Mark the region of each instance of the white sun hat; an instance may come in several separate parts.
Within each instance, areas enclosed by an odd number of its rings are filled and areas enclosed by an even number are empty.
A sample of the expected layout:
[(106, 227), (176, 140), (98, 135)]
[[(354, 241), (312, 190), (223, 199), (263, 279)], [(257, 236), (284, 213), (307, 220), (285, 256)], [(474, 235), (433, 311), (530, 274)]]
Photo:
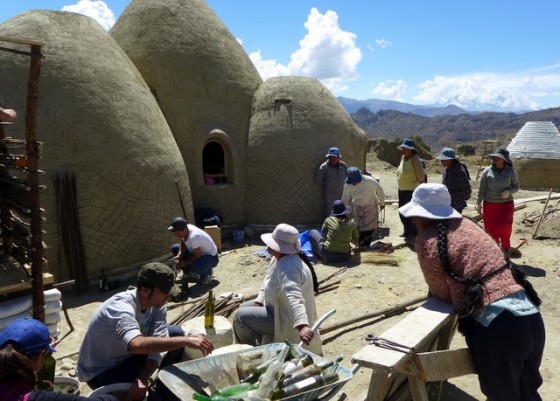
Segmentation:
[(399, 213), (405, 217), (423, 217), (429, 219), (439, 220), (457, 218), (463, 218), (461, 214), (451, 207), (451, 197), (446, 186), (441, 184), (429, 183), (425, 183), (418, 186), (413, 193), (412, 200), (398, 209)]
[(262, 241), (269, 247), (274, 250), (283, 254), (295, 254), (299, 253), (301, 247), (299, 237), (299, 233), (295, 227), (282, 223), (277, 225), (272, 233), (262, 234), (261, 237)]

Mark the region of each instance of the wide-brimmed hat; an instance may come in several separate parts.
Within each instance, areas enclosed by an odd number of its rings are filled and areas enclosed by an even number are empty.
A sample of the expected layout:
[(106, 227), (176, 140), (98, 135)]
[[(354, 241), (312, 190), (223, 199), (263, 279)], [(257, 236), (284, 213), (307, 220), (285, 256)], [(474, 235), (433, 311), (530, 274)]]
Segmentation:
[(404, 139), (401, 144), (402, 145), (397, 146), (397, 149), (402, 150), (403, 148), (410, 149), (416, 151), (416, 146), (415, 142), (411, 139)]
[(454, 160), (456, 159), (456, 155), (454, 150), (451, 148), (443, 148), (440, 153), (436, 158), (436, 159), (441, 160)]
[(45, 324), (35, 319), (27, 318), (16, 320), (10, 324), (0, 332), (0, 348), (11, 343), (22, 349), (27, 355), (32, 355), (44, 350), (49, 350), (52, 352), (56, 352), (55, 348), (50, 345), (51, 341), (49, 330)]
[(429, 183), (422, 183), (414, 191), (411, 201), (398, 209), (399, 213), (406, 218), (411, 217), (421, 217), (438, 220), (464, 217), (451, 206), (451, 197), (446, 186), (441, 184)]
[(347, 169), (345, 183), (348, 184), (356, 184), (362, 181), (362, 173), (360, 169), (356, 167), (351, 167)]
[(495, 152), (488, 155), (490, 157), (495, 157), (503, 159), (506, 163), (511, 165), (512, 163), (511, 159), (509, 157), (509, 151), (505, 149), (500, 148), (495, 151)]
[(272, 233), (262, 234), (261, 237), (262, 241), (270, 248), (283, 254), (295, 254), (299, 253), (301, 246), (299, 238), (299, 233), (295, 227), (282, 223), (277, 225)]
[(175, 286), (175, 275), (172, 268), (162, 263), (156, 262), (152, 262), (142, 266), (138, 276), (138, 282), (154, 286), (163, 292), (168, 294), (171, 293)]
[(331, 216), (340, 217), (340, 216), (344, 216), (350, 213), (351, 211), (351, 207), (345, 205), (343, 201), (341, 200), (336, 200), (333, 202)]
[(168, 228), (168, 231), (173, 232), (180, 231), (184, 230), (187, 226), (188, 224), (187, 220), (181, 217), (176, 217)]
[(339, 158), (341, 157), (341, 153), (339, 149), (340, 148), (335, 147), (331, 147), (326, 155), (326, 157), (335, 157)]

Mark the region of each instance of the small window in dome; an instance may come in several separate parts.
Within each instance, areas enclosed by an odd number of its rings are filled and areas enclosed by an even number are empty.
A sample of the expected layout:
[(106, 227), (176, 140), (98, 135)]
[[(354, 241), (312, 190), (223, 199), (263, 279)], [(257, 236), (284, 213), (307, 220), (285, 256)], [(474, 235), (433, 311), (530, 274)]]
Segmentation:
[(203, 162), (203, 170), (204, 182), (206, 185), (223, 184), (228, 182), (226, 172), (226, 165), (224, 148), (218, 141), (210, 141), (205, 146), (203, 150), (202, 160)]

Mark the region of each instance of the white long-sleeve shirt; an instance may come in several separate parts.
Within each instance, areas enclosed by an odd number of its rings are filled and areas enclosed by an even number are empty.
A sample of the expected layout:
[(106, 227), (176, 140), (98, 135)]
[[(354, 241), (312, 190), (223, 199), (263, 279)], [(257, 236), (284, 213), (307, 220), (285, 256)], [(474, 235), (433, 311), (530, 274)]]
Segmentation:
[(344, 204), (348, 205), (351, 197), (355, 206), (362, 206), (371, 205), (376, 203), (380, 206), (385, 206), (385, 197), (384, 192), (380, 184), (372, 177), (363, 174), (361, 182), (355, 185), (349, 184), (345, 184), (342, 199)]

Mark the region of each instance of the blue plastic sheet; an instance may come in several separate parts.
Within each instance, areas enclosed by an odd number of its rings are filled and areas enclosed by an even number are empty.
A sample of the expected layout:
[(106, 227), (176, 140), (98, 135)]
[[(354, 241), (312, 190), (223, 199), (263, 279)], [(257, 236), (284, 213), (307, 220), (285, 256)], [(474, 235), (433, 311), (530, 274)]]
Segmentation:
[[(301, 249), (312, 261), (314, 258), (311, 247), (311, 243), (309, 240), (309, 235), (310, 229), (299, 234), (299, 238), (301, 243)], [(273, 256), (267, 252), (265, 247), (253, 252), (253, 254), (263, 257), (269, 257)]]

